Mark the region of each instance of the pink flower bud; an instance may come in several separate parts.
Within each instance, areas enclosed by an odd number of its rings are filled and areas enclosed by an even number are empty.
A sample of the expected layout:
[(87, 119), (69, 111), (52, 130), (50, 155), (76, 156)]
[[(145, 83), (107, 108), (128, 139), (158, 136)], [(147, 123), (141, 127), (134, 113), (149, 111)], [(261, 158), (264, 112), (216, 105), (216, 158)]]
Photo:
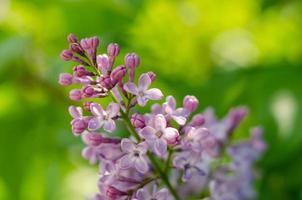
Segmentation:
[(92, 73), (85, 69), (85, 67), (81, 65), (77, 66), (76, 65), (73, 69), (73, 70), (75, 73), (77, 77), (81, 77), (89, 75), (92, 75)]
[(86, 86), (83, 90), (83, 96), (86, 97), (92, 97), (95, 93), (95, 89), (91, 86), (90, 85)]
[(199, 103), (198, 99), (194, 96), (187, 95), (187, 97), (186, 95), (183, 101), (183, 107), (190, 112), (194, 112), (197, 108)]
[(102, 86), (108, 89), (111, 89), (113, 86), (111, 79), (109, 75), (103, 75), (105, 76), (101, 76), (98, 81), (101, 85)]
[(138, 68), (138, 66), (140, 62), (139, 56), (137, 54), (133, 53), (130, 53), (126, 55), (125, 58), (125, 63), (126, 67), (129, 67), (127, 68), (134, 70), (137, 66)]
[(70, 33), (67, 37), (68, 42), (71, 43), (77, 43), (78, 41), (77, 37), (72, 33)]
[(98, 37), (95, 36), (89, 39), (92, 39), (90, 40), (90, 44), (91, 48), (96, 49), (98, 48), (100, 41)]
[(74, 52), (79, 54), (83, 56), (84, 55), (84, 51), (81, 46), (77, 43), (71, 43), (70, 45), (70, 49)]
[(198, 114), (194, 116), (191, 122), (191, 125), (195, 127), (203, 125), (205, 122), (205, 118), (202, 114)]
[(108, 56), (105, 54), (101, 55), (98, 55), (97, 57), (97, 61), (98, 69), (102, 71), (102, 74), (106, 75), (109, 72), (107, 71), (111, 71), (111, 68)]
[(115, 199), (119, 199), (123, 196), (127, 194), (127, 193), (121, 191), (117, 189), (112, 186), (109, 186), (106, 192), (106, 196), (113, 200)]
[(87, 50), (90, 49), (95, 49), (97, 48), (99, 44), (99, 40), (98, 37), (92, 37), (88, 38), (85, 38), (80, 41), (80, 43), (83, 49)]
[(122, 80), (126, 73), (126, 68), (123, 66), (119, 66), (115, 68), (111, 74), (111, 78), (113, 85), (114, 85)]
[(108, 45), (107, 50), (108, 55), (112, 57), (117, 57), (120, 51), (119, 45), (115, 43), (112, 43)]
[(82, 99), (82, 94), (81, 90), (77, 89), (74, 89), (70, 91), (69, 96), (71, 100), (78, 101)]
[(154, 72), (150, 71), (151, 72), (147, 72), (147, 73), (149, 76), (152, 82), (156, 79), (156, 74)]
[(72, 59), (73, 57), (73, 53), (69, 50), (63, 50), (60, 55), (61, 59), (65, 60), (63, 61), (68, 61)]
[(67, 73), (61, 73), (59, 77), (59, 82), (58, 80), (59, 84), (60, 84), (64, 86), (67, 86), (72, 84), (72, 79), (73, 79), (72, 75), (71, 75)]
[(132, 125), (136, 128), (144, 128), (145, 126), (145, 121), (143, 116), (137, 113), (133, 114), (131, 117), (131, 121)]
[(75, 135), (81, 134), (86, 128), (87, 130), (88, 123), (84, 120), (80, 119), (76, 119), (72, 121), (72, 130)]

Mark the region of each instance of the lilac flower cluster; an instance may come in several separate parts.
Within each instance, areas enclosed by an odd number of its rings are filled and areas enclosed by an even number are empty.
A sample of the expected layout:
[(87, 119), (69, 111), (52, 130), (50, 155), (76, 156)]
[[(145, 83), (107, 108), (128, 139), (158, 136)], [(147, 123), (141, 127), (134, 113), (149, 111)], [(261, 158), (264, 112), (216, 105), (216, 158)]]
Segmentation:
[[(230, 142), (230, 137), (235, 129), (247, 114), (247, 109), (243, 107), (232, 109), (224, 119), (217, 120), (212, 109), (208, 109), (200, 113), (196, 113), (199, 102), (195, 96), (185, 96), (181, 106), (177, 106), (174, 96), (167, 96), (162, 104), (153, 104), (149, 113), (140, 113), (136, 108), (146, 106), (149, 101), (163, 99), (164, 95), (158, 88), (149, 88), (157, 76), (152, 72), (140, 74), (136, 79), (136, 70), (140, 63), (138, 55), (134, 53), (127, 53), (124, 59), (124, 63), (115, 67), (115, 61), (120, 52), (119, 46), (114, 43), (108, 45), (106, 54), (97, 55), (97, 50), (101, 41), (96, 37), (92, 37), (79, 40), (71, 33), (67, 38), (70, 48), (61, 52), (61, 58), (66, 61), (72, 61), (78, 63), (73, 69), (73, 74), (62, 73), (59, 78), (59, 83), (65, 87), (74, 84), (82, 87), (78, 89), (72, 89), (69, 95), (70, 99), (76, 101), (83, 100), (83, 106), (69, 106), (69, 112), (73, 119), (71, 123), (73, 135), (81, 137), (86, 146), (82, 153), (84, 157), (92, 164), (99, 164), (99, 179), (98, 183), (99, 193), (95, 195), (94, 200), (177, 200), (190, 198), (199, 199), (228, 200), (254, 199), (253, 183), (256, 175), (253, 170), (253, 164), (261, 155), (265, 149), (265, 144), (262, 140), (262, 132), (260, 128), (254, 128), (251, 132), (251, 138), (245, 141), (234, 143)], [(126, 138), (119, 137), (114, 133), (118, 121), (123, 121), (127, 127), (130, 136)], [(112, 100), (106, 107), (100, 104), (102, 98), (108, 98)], [(227, 156), (230, 161), (225, 162)]]

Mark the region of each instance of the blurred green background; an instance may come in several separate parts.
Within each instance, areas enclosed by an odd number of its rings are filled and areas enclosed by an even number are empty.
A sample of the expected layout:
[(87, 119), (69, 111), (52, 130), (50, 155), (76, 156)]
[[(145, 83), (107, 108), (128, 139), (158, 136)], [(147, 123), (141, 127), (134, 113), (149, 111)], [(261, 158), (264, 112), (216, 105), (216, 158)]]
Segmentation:
[(142, 57), (141, 72), (151, 70), (157, 73), (158, 79), (156, 86), (161, 87), (166, 95), (173, 94), (179, 101), (188, 93), (199, 97), (202, 110), (210, 105), (216, 108), (218, 116), (223, 116), (231, 106), (246, 105), (250, 108), (250, 114), (237, 131), (237, 137), (246, 136), (250, 126), (261, 124), (265, 127), (265, 138), (269, 145), (269, 149), (257, 166), (261, 169), (262, 180), (255, 185), (259, 191), (259, 199), (268, 200), (302, 199), (302, 16), (302, 1), (286, 0), (186, 0), (165, 1), (155, 0), (106, 0), (0, 0), (0, 199), (7, 200), (78, 200), (83, 199), (96, 190), (97, 168), (90, 165), (79, 155), (83, 146), (80, 141), (72, 136), (69, 125), (70, 118), (66, 109), (70, 103), (67, 91), (56, 83), (59, 72), (71, 71), (71, 64), (61, 61), (58, 56), (62, 49), (67, 47), (66, 36), (70, 31), (81, 37), (97, 35), (102, 38), (101, 52), (105, 50), (105, 45), (113, 41), (119, 43), (122, 48), (122, 57), (128, 51), (135, 51)]

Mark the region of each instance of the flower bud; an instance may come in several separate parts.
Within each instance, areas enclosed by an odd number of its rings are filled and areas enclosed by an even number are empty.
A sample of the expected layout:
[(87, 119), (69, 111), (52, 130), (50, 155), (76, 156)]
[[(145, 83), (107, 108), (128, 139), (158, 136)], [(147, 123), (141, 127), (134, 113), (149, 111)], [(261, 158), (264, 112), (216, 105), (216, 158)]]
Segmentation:
[(89, 146), (97, 146), (101, 144), (103, 140), (103, 136), (99, 135), (101, 134), (93, 133), (86, 133), (88, 134), (84, 134), (82, 138), (84, 143)]
[(119, 66), (115, 68), (111, 74), (111, 76), (112, 84), (114, 85), (122, 80), (126, 73), (126, 68), (123, 66)]
[(71, 43), (77, 43), (78, 41), (77, 37), (72, 33), (70, 33), (67, 37), (68, 42)]
[(106, 196), (113, 200), (115, 199), (119, 199), (123, 196), (127, 194), (127, 193), (121, 191), (117, 189), (112, 186), (109, 186), (106, 192)]
[(60, 84), (64, 86), (66, 86), (71, 85), (73, 81), (71, 80), (73, 79), (72, 75), (71, 75), (67, 73), (61, 73), (59, 77), (59, 82), (58, 80), (59, 84)]
[(198, 114), (194, 116), (191, 122), (191, 125), (194, 127), (200, 126), (204, 124), (205, 122), (205, 118), (202, 114)]
[(101, 85), (102, 86), (106, 88), (107, 89), (111, 89), (113, 86), (111, 79), (109, 75), (103, 75), (105, 76), (101, 76), (98, 81)]
[(99, 40), (98, 37), (92, 37), (88, 38), (85, 38), (80, 41), (80, 43), (83, 49), (87, 50), (90, 49), (95, 49), (97, 48), (99, 44)]
[(101, 54), (103, 55), (98, 55), (97, 57), (97, 61), (98, 69), (102, 71), (102, 74), (106, 75), (109, 72), (107, 71), (111, 71), (111, 67), (110, 65), (108, 56), (105, 54)]
[(69, 50), (63, 50), (60, 55), (61, 59), (65, 60), (63, 61), (68, 61), (72, 59), (73, 57), (73, 53)]
[(109, 56), (113, 57), (117, 57), (120, 51), (119, 45), (115, 43), (110, 43), (107, 48), (107, 52)]
[(85, 120), (79, 119), (75, 119), (74, 121), (73, 119), (71, 126), (72, 124), (72, 130), (75, 135), (81, 134), (84, 130), (85, 132), (85, 129), (87, 129), (88, 124)]
[(86, 97), (92, 97), (95, 93), (95, 89), (90, 85), (86, 86), (83, 90), (83, 96)]
[(151, 72), (147, 72), (147, 73), (150, 78), (152, 82), (156, 79), (156, 74), (154, 72), (150, 71)]
[(133, 114), (131, 117), (131, 121), (132, 125), (136, 128), (144, 128), (145, 126), (145, 121), (143, 116), (137, 113)]
[(82, 94), (81, 90), (77, 89), (74, 89), (70, 91), (69, 96), (71, 100), (78, 101), (82, 99)]
[(96, 49), (98, 48), (100, 41), (98, 37), (95, 36), (89, 39), (92, 39), (90, 40), (90, 44), (91, 48)]
[(187, 95), (187, 97), (186, 95), (183, 101), (183, 107), (190, 112), (194, 112), (197, 108), (199, 103), (198, 99), (194, 96)]
[(71, 50), (74, 52), (79, 54), (83, 56), (85, 55), (84, 51), (81, 46), (77, 43), (72, 43), (69, 45)]
[(139, 56), (137, 54), (133, 53), (130, 53), (125, 56), (125, 61), (124, 59), (126, 67), (129, 67), (127, 68), (134, 70), (137, 66), (138, 68), (138, 66), (140, 62)]
[(92, 75), (92, 73), (85, 69), (85, 67), (81, 65), (77, 66), (76, 65), (73, 69), (73, 70), (75, 73), (77, 77), (82, 77), (88, 75)]

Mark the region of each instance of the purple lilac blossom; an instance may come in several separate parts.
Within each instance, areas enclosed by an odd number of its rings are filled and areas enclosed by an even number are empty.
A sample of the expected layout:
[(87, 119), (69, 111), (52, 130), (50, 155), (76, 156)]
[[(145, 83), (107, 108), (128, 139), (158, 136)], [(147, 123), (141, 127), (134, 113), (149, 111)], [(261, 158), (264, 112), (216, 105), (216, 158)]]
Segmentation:
[[(197, 97), (188, 95), (183, 98), (182, 107), (177, 107), (176, 99), (171, 95), (167, 96), (165, 102), (151, 104), (151, 113), (139, 113), (139, 106), (146, 106), (149, 100), (161, 100), (164, 96), (160, 89), (149, 87), (156, 77), (156, 73), (150, 72), (143, 73), (139, 76), (138, 85), (134, 83), (136, 70), (140, 63), (140, 57), (134, 53), (125, 54), (124, 63), (115, 66), (116, 57), (120, 54), (120, 46), (115, 43), (110, 43), (107, 47), (107, 53), (98, 54), (97, 50), (100, 43), (98, 37), (85, 38), (80, 40), (73, 34), (69, 34), (67, 38), (69, 49), (64, 49), (60, 55), (64, 61), (76, 62), (71, 72), (60, 74), (58, 82), (64, 86), (76, 84), (81, 86), (70, 91), (70, 99), (76, 102), (83, 101), (83, 106), (69, 106), (69, 112), (72, 117), (71, 126), (72, 131), (75, 136), (81, 135), (85, 147), (82, 151), (82, 156), (92, 164), (98, 164), (99, 168), (98, 193), (90, 199), (97, 200), (165, 200), (202, 199), (213, 200), (236, 200), (255, 199), (257, 195), (253, 188), (253, 184), (256, 180), (254, 165), (266, 149), (266, 145), (262, 138), (263, 132), (261, 128), (257, 127), (251, 130), (250, 139), (243, 141), (232, 141), (231, 136), (247, 114), (247, 109), (243, 107), (233, 108), (221, 121), (215, 117), (213, 109), (209, 108), (202, 112), (197, 112), (199, 101)], [(118, 137), (115, 133), (117, 126), (117, 121), (123, 121), (128, 129), (122, 131), (129, 131), (130, 136)], [(104, 98), (110, 99), (107, 105), (99, 103)], [(227, 156), (229, 161), (225, 162)]]

